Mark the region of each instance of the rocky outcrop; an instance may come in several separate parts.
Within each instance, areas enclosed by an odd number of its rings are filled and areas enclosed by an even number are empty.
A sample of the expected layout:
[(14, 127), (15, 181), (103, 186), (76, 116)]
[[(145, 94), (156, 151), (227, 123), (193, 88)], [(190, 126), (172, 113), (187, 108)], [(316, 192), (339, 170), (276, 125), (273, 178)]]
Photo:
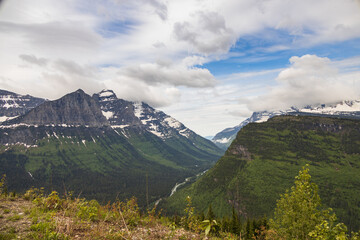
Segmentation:
[(10, 118), (22, 115), (46, 101), (46, 99), (33, 97), (29, 95), (22, 95), (11, 92), (10, 91), (0, 90), (0, 118), (2, 117), (4, 118), (0, 120), (5, 122), (6, 118)]
[(101, 127), (110, 125), (109, 123), (102, 113), (98, 103), (83, 91), (80, 89), (72, 93), (66, 95), (58, 100), (46, 102), (30, 111), (21, 117), (2, 123), (5, 125), (22, 124), (33, 125), (37, 125), (74, 126)]

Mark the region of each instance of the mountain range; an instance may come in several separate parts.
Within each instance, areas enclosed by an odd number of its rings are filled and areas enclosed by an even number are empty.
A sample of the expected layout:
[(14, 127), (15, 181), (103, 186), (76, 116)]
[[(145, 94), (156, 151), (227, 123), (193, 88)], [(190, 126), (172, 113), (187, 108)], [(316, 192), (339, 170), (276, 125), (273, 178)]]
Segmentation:
[(31, 109), (39, 105), (45, 101), (45, 99), (33, 97), (29, 95), (22, 95), (11, 92), (4, 90), (0, 90), (0, 122), (2, 122), (19, 116), (24, 114), (30, 110)]
[(269, 111), (254, 112), (251, 117), (248, 118), (235, 127), (227, 128), (216, 134), (211, 140), (219, 147), (225, 150), (229, 147), (231, 143), (235, 138), (240, 129), (250, 123), (254, 122), (258, 123), (266, 121), (271, 118), (275, 116), (284, 115), (293, 115), (316, 116), (328, 116), (346, 118), (353, 118), (360, 119), (360, 100), (355, 100), (351, 101), (344, 101), (332, 104), (327, 104), (309, 105), (302, 108), (292, 107), (285, 110)]
[(59, 192), (74, 191), (86, 197), (105, 201), (119, 197), (123, 199), (135, 196), (139, 199), (139, 203), (143, 206), (169, 194), (173, 185), (182, 179), (200, 172), (214, 164), (223, 152), (210, 141), (201, 137), (170, 116), (153, 108), (145, 103), (136, 103), (117, 98), (114, 92), (110, 90), (105, 90), (91, 96), (80, 89), (54, 101), (2, 91), (0, 97), (0, 116), (3, 121), (0, 125), (0, 174), (7, 174), (9, 190), (22, 191), (32, 186), (58, 190)]
[(170, 214), (180, 214), (186, 206), (186, 199), (189, 195), (198, 214), (207, 212), (210, 205), (216, 217), (231, 216), (233, 208), (243, 219), (253, 218), (271, 217), (276, 204), (276, 200), (290, 188), (298, 172), (305, 164), (309, 164), (312, 181), (319, 186), (319, 192), (324, 205), (333, 208), (341, 223), (342, 221), (348, 226), (350, 231), (358, 231), (360, 227), (360, 132), (360, 119), (350, 119), (313, 116), (275, 116), (265, 122), (257, 123), (250, 123), (241, 129), (223, 157), (208, 171), (195, 182), (181, 189), (167, 199), (161, 202), (162, 206)]

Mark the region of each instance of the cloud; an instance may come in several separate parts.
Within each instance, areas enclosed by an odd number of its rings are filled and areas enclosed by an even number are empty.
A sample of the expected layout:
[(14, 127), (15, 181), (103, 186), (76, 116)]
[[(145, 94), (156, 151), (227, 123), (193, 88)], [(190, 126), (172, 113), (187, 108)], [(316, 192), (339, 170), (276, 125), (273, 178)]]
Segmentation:
[(319, 57), (315, 55), (305, 55), (301, 57), (294, 56), (290, 58), (290, 67), (280, 72), (276, 80), (278, 85), (270, 88), (266, 94), (257, 97), (248, 104), (249, 109), (254, 111), (286, 109), (292, 106), (301, 107), (308, 105), (334, 103), (345, 100), (353, 100), (359, 98), (359, 88), (355, 86), (355, 80), (358, 86), (358, 78), (349, 78), (344, 75), (340, 74), (331, 59)]
[(206, 12), (200, 11), (192, 14), (192, 20), (181, 22), (176, 22), (174, 25), (174, 34), (177, 40), (182, 41), (188, 42), (195, 48), (195, 52), (207, 55), (217, 53), (224, 53), (228, 52), (230, 48), (235, 42), (235, 37), (232, 29), (226, 27), (226, 23), (223, 16), (216, 12)]
[[(109, 18), (118, 17), (126, 15), (129, 11), (134, 13), (136, 10), (143, 9), (147, 7), (151, 7), (152, 13), (157, 15), (163, 21), (167, 20), (168, 16), (168, 8), (166, 3), (161, 0), (140, 0), (136, 1), (130, 0), (111, 0), (109, 1), (105, 0), (97, 3), (98, 13)], [(136, 17), (136, 15), (129, 15), (124, 18), (132, 17)], [(128, 11), (123, 12), (124, 8)], [(139, 11), (138, 14), (142, 14)]]
[(65, 74), (70, 75), (75, 75), (85, 77), (90, 77), (94, 78), (98, 69), (94, 67), (90, 66), (83, 66), (73, 61), (61, 59), (59, 59), (53, 62), (53, 68)]
[(30, 55), (22, 54), (18, 56), (24, 61), (29, 63), (34, 64), (41, 66), (46, 66), (48, 62), (48, 59), (44, 58), (37, 58), (36, 56), (32, 55)]
[[(290, 100), (303, 97), (312, 102), (333, 100), (324, 97), (321, 86), (335, 96), (341, 97), (345, 86), (359, 86), (356, 79), (360, 79), (358, 59), (351, 59), (352, 65), (342, 62), (323, 59), (318, 63), (313, 59), (303, 60), (317, 65), (320, 75), (302, 61), (302, 57), (294, 60), (279, 77), (276, 70), (271, 70), (273, 62), (279, 68), (284, 56), (290, 56), (305, 51), (311, 45), (311, 51), (317, 52), (317, 46), (350, 40), (355, 47), (350, 46), (342, 57), (350, 56), (349, 49), (356, 49), (360, 33), (359, 0), (294, 0), (290, 1), (278, 0), (228, 0), (224, 1), (204, 0), (112, 0), (96, 1), (72, 0), (55, 1), (41, 0), (34, 1), (8, 0), (1, 5), (0, 12), (0, 87), (22, 93), (53, 99), (81, 87), (88, 93), (97, 92), (103, 88), (114, 89), (119, 97), (135, 101), (145, 101), (156, 106), (171, 106), (167, 111), (174, 113), (186, 121), (180, 110), (178, 114), (170, 108), (181, 105), (190, 109), (185, 113), (192, 123), (195, 116), (202, 109), (195, 126), (208, 135), (210, 131), (237, 124), (241, 116), (247, 114), (244, 103), (238, 102), (239, 98), (255, 98), (260, 95), (253, 108), (271, 107), (293, 104), (303, 104), (303, 100)], [(329, 45), (328, 57), (339, 57), (341, 50), (333, 51), (335, 45)], [(265, 88), (274, 85), (276, 79), (277, 87)], [(214, 73), (204, 67), (212, 67)], [(312, 81), (301, 83), (306, 78)], [(320, 98), (314, 98), (315, 92)], [(259, 62), (266, 63), (260, 67)], [(205, 125), (203, 119), (210, 123)]]
[(179, 101), (181, 96), (181, 92), (177, 88), (163, 84), (159, 84), (155, 86), (150, 85), (144, 82), (133, 79), (130, 82), (128, 78), (121, 77), (117, 73), (118, 69), (114, 68), (113, 69), (104, 69), (102, 73), (110, 78), (104, 81), (104, 85), (108, 88), (114, 90), (118, 97), (126, 100), (138, 102), (142, 101), (147, 103), (154, 107), (162, 107), (171, 105)]
[(245, 109), (229, 111), (227, 111), (228, 114), (232, 116), (244, 118), (249, 118), (247, 117), (251, 116), (252, 112), (245, 108)]
[[(88, 51), (92, 51), (98, 48), (101, 40), (97, 34), (87, 28), (84, 28), (83, 24), (78, 22), (53, 22), (37, 24), (23, 24), (0, 21), (0, 27), (1, 35), (11, 34), (20, 38), (23, 42), (23, 44), (34, 47), (33, 51), (42, 52), (47, 52), (45, 51), (53, 52), (63, 56), (72, 51), (81, 52), (86, 50)], [(60, 49), (63, 53), (59, 52)]]
[[(41, 75), (41, 79), (45, 86), (38, 86), (40, 91), (44, 91), (51, 92), (50, 94), (46, 94), (49, 99), (55, 99), (60, 97), (68, 93), (76, 90), (80, 88), (89, 94), (93, 93), (98, 92), (102, 89), (106, 88), (104, 84), (95, 80), (95, 79), (84, 76), (78, 75), (74, 76), (63, 74), (58, 72), (54, 73), (48, 72), (43, 72)], [(52, 91), (56, 88), (56, 92)]]
[(146, 83), (149, 85), (166, 84), (176, 86), (182, 86), (199, 88), (208, 87), (213, 87), (216, 83), (214, 76), (210, 73), (208, 69), (198, 68), (195, 67), (189, 68), (180, 64), (179, 65), (175, 65), (170, 62), (163, 61), (163, 62), (141, 64), (136, 66), (132, 66), (124, 68), (119, 71), (119, 74), (121, 77), (128, 78), (130, 82), (132, 78), (133, 79)]
[[(18, 93), (29, 94), (40, 97), (44, 97), (50, 99), (55, 99), (80, 88), (90, 94), (97, 92), (106, 87), (99, 78), (101, 77), (98, 69), (92, 66), (79, 64), (73, 61), (61, 59), (52, 60), (47, 58), (39, 57), (32, 55), (21, 54), (19, 58), (28, 63), (27, 67), (16, 73), (13, 78), (7, 78), (3, 76), (0, 76), (0, 88), (11, 90)], [(36, 81), (28, 81), (28, 79), (36, 79)], [(10, 71), (14, 70), (14, 66), (9, 70)]]
[(154, 0), (146, 0), (144, 2), (149, 4), (155, 8), (155, 12), (163, 21), (167, 20), (168, 14), (168, 10), (166, 4), (161, 2), (162, 1)]

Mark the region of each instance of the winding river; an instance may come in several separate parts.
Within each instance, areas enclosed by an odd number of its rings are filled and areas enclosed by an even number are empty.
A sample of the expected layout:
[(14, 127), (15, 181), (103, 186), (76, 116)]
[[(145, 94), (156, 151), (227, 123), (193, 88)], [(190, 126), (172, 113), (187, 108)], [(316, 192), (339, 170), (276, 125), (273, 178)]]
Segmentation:
[[(207, 172), (208, 170), (208, 169), (204, 171), (195, 175), (196, 176), (192, 176), (187, 178), (182, 182), (180, 183), (176, 183), (174, 187), (173, 187), (169, 196), (170, 197), (176, 192), (179, 187), (189, 182), (194, 178), (197, 178), (201, 176)], [(155, 202), (155, 206), (157, 206), (162, 199), (161, 197), (160, 199), (159, 199)]]

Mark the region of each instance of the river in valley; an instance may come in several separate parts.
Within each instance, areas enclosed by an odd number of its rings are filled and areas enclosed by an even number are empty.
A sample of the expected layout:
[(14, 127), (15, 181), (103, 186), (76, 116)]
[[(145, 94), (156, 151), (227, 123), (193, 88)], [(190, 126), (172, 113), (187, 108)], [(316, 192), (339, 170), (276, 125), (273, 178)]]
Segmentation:
[[(169, 197), (171, 197), (177, 190), (177, 189), (183, 185), (184, 185), (194, 179), (194, 180), (199, 177), (206, 173), (209, 170), (206, 170), (202, 172), (190, 177), (186, 178), (183, 182), (177, 183), (175, 185), (171, 190)], [(161, 197), (160, 199), (159, 199), (155, 202), (155, 206), (157, 206), (162, 199)]]

